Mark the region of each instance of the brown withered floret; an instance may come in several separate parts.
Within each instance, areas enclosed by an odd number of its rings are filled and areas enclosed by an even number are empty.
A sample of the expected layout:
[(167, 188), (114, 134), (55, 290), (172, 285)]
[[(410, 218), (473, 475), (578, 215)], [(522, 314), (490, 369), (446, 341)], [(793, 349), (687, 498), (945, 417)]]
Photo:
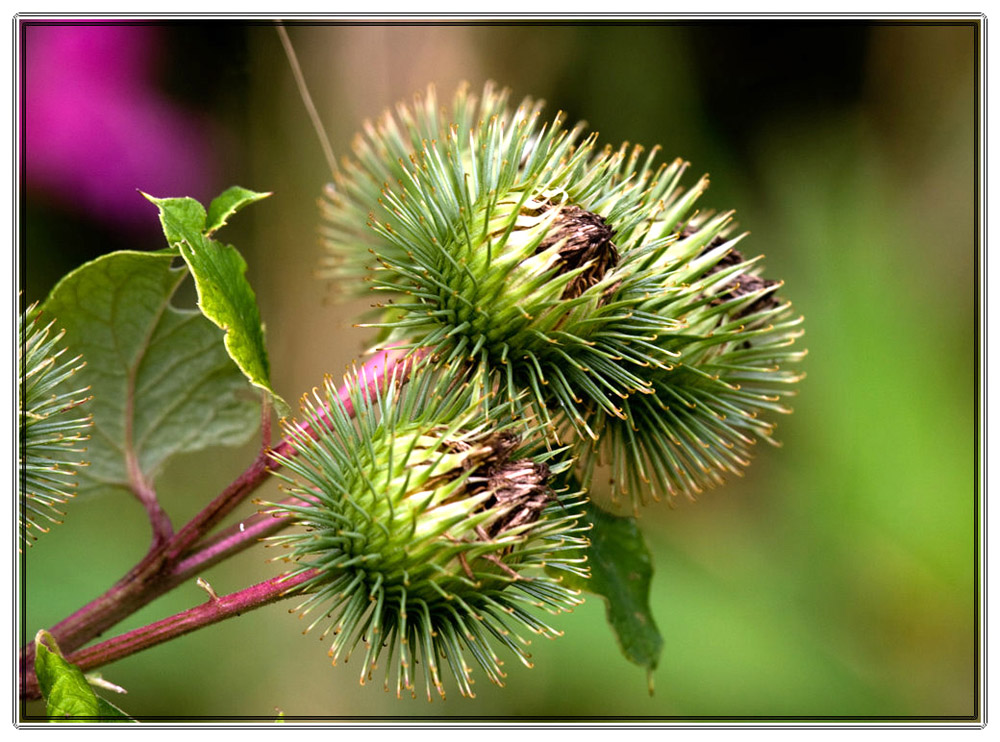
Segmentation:
[[(482, 504), (484, 509), (508, 509), (505, 513), (493, 521), (484, 531), (487, 537), (492, 538), (510, 529), (535, 522), (547, 504), (553, 497), (547, 485), (550, 471), (546, 464), (527, 458), (511, 461), (510, 456), (520, 443), (520, 437), (514, 433), (505, 432), (494, 434), (474, 444), (464, 441), (449, 441), (444, 444), (447, 449), (455, 452), (477, 450), (474, 455), (467, 456), (463, 463), (463, 470), (471, 471), (462, 496), (469, 497), (489, 491), (490, 497)], [(454, 473), (445, 476), (452, 477)]]
[(612, 241), (613, 233), (603, 217), (576, 206), (560, 206), (560, 214), (554, 221), (551, 229), (536, 249), (537, 254), (561, 243), (559, 275), (591, 262), (589, 266), (568, 283), (562, 295), (564, 299), (576, 298), (589, 288), (597, 284), (607, 272), (618, 264), (619, 257), (617, 248)]
[[(712, 304), (716, 305), (778, 284), (778, 281), (760, 278), (751, 274), (737, 273), (730, 281), (729, 285), (712, 299)], [(733, 315), (734, 319), (745, 317), (760, 311), (778, 306), (780, 302), (772, 292), (760, 297)], [(740, 251), (733, 248), (709, 270), (707, 276), (724, 269), (744, 262), (744, 257)], [(717, 236), (699, 253), (699, 257), (725, 243), (728, 238)], [(694, 228), (687, 226), (680, 235), (686, 237), (695, 232)]]
[[(735, 280), (733, 287), (725, 293), (726, 298), (737, 298), (778, 284), (778, 281), (763, 279), (753, 275), (741, 274)], [(744, 317), (766, 309), (770, 309), (778, 306), (779, 302), (773, 292), (761, 296), (735, 314), (734, 317)]]
[(537, 463), (529, 459), (523, 459), (502, 464), (490, 473), (487, 486), (493, 495), (487, 502), (487, 508), (513, 506), (505, 514), (491, 523), (485, 530), (488, 536), (492, 538), (508, 530), (537, 521), (541, 513), (552, 498), (547, 482), (550, 472), (548, 467), (543, 463)]
[(515, 527), (535, 522), (552, 496), (547, 484), (550, 473), (548, 465), (526, 458), (513, 461), (509, 457), (521, 441), (516, 434), (507, 432), (493, 435), (484, 444), (492, 451), (468, 480), (468, 494), (473, 495), (488, 491), (491, 495), (482, 506), (486, 509), (508, 509), (505, 513), (493, 521), (484, 531), (486, 536), (492, 538)]
[[(482, 509), (500, 511), (497, 517), (484, 526), (476, 527), (477, 536), (483, 541), (491, 541), (507, 531), (536, 522), (553, 496), (547, 484), (551, 472), (546, 464), (528, 459), (510, 460), (510, 456), (520, 443), (520, 437), (511, 433), (498, 433), (477, 444), (484, 454), (469, 460), (473, 470), (466, 483), (464, 496), (474, 496), (488, 491), (489, 496), (482, 505)], [(498, 554), (485, 554), (480, 557), (491, 562), (516, 579), (524, 579), (500, 560), (505, 551)], [(464, 442), (453, 442), (446, 445), (453, 450), (469, 450), (472, 446)], [(472, 570), (464, 556), (459, 555), (463, 568), (470, 579), (474, 579)]]

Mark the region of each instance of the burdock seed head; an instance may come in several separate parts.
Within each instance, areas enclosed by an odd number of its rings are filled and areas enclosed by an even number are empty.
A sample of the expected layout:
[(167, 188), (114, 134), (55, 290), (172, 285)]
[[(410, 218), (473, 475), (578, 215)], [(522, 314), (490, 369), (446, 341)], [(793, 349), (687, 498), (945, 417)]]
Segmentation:
[(581, 549), (586, 544), (578, 524), (579, 496), (559, 490), (552, 477), (568, 468), (567, 460), (532, 443), (534, 430), (515, 427), (503, 409), (493, 408), (489, 414), (467, 384), (452, 385), (439, 375), (420, 371), (405, 387), (393, 383), (370, 399), (359, 391), (366, 383), (351, 377), (353, 420), (329, 379), (323, 392), (303, 401), (301, 422), (287, 425), (298, 456), (281, 459), (291, 494), (304, 504), (273, 505), (272, 513), (297, 519), (302, 529), (274, 540), (290, 550), (291, 575), (310, 573), (298, 612), (316, 615), (309, 628), (323, 624), (322, 636), (333, 635), (329, 652), (335, 664), (361, 650), (361, 682), (365, 684), (384, 663), (386, 688), (416, 693), (414, 679), (422, 674), (429, 700), (433, 688), (444, 697), (445, 666), (463, 695), (472, 695), (470, 659), (494, 682), (502, 685), (502, 662), (494, 647), (505, 648), (528, 665), (527, 635), (558, 635), (537, 613), (567, 611), (582, 601), (555, 576), (562, 570), (586, 575)]
[(802, 331), (788, 301), (778, 295), (782, 283), (762, 276), (760, 258), (746, 258), (734, 248), (744, 235), (733, 235), (732, 213), (697, 212), (693, 206), (709, 185), (706, 176), (687, 189), (680, 184), (687, 162), (656, 163), (657, 147), (645, 155), (642, 146), (596, 149), (596, 134), (582, 138), (583, 125), (564, 130), (562, 113), (542, 124), (539, 102), (528, 99), (511, 109), (507, 94), (487, 85), (479, 99), (461, 87), (449, 108), (439, 106), (433, 89), (368, 125), (326, 195), (323, 211), (328, 250), (327, 274), (345, 279), (347, 288), (368, 285), (382, 297), (374, 324), (382, 329), (381, 342), (428, 349), (443, 367), (473, 369), (483, 387), (538, 420), (553, 446), (564, 440), (575, 444), (586, 482), (599, 457), (611, 461), (616, 493), (628, 492), (636, 505), (651, 496), (695, 493), (746, 466), (756, 440), (772, 441), (773, 414), (788, 411), (783, 402), (800, 376), (788, 368), (805, 354), (791, 347)]
[(89, 401), (88, 388), (80, 388), (72, 383), (72, 377), (84, 364), (80, 357), (64, 359), (65, 347), (60, 345), (65, 332), (53, 332), (55, 320), (45, 322), (33, 304), (18, 319), (20, 343), (18, 347), (19, 457), (23, 498), (19, 498), (20, 546), (29, 546), (37, 537), (35, 532), (47, 532), (51, 524), (60, 523), (63, 514), (59, 507), (73, 497), (76, 486), (76, 468), (86, 464), (78, 459), (92, 423), (92, 417), (86, 412), (85, 403)]

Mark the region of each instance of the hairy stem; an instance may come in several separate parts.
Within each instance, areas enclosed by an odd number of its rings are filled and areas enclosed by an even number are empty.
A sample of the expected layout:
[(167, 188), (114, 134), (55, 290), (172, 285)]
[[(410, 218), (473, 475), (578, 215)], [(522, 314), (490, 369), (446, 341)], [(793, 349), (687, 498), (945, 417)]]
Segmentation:
[[(68, 654), (67, 659), (85, 671), (93, 669), (115, 661), (204, 627), (286, 598), (301, 584), (313, 576), (313, 572), (309, 571), (291, 577), (283, 576), (275, 577), (232, 594), (220, 597), (214, 595), (204, 604), (90, 647)], [(40, 697), (37, 679), (32, 671), (24, 676), (22, 696), (25, 700), (32, 700)]]
[[(195, 574), (197, 570), (204, 569), (256, 543), (258, 539), (290, 524), (282, 519), (254, 520), (251, 528), (229, 533), (207, 543), (201, 549), (197, 546), (220, 521), (262, 484), (279, 465), (271, 456), (271, 450), (265, 445), (250, 466), (187, 524), (160, 546), (154, 545), (140, 562), (106, 592), (48, 630), (65, 652), (70, 654), (141, 608)], [(365, 385), (364, 394), (369, 396), (382, 386), (388, 376), (402, 382), (423, 353), (389, 348), (374, 355), (358, 372)], [(21, 652), (22, 670), (26, 671), (34, 664), (34, 643), (29, 641)], [(297, 452), (288, 437), (272, 449), (286, 457), (294, 456)], [(349, 387), (345, 384), (339, 392), (349, 414), (353, 413)], [(307, 425), (304, 429), (312, 435)]]
[[(286, 519), (265, 513), (257, 513), (205, 540), (178, 562), (171, 577), (178, 583), (248, 547), (260, 540), (276, 533), (289, 525)], [(294, 497), (281, 502), (285, 505), (303, 506), (309, 503)]]

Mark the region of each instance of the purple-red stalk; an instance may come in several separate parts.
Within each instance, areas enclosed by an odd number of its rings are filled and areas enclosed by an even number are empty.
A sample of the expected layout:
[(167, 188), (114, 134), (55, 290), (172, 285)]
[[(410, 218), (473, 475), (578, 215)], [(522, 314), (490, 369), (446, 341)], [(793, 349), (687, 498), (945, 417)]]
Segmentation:
[[(289, 525), (289, 520), (259, 515), (244, 521), (244, 528), (233, 527), (211, 540), (204, 539), (209, 531), (264, 482), (272, 471), (279, 467), (266, 441), (252, 464), (190, 522), (161, 545), (155, 543), (143, 560), (106, 592), (51, 628), (49, 632), (72, 661), (80, 647), (194, 574), (256, 543), (259, 539)], [(364, 383), (363, 395), (368, 396), (383, 385), (387, 377), (402, 383), (425, 352), (390, 348), (376, 354), (360, 368), (358, 376)], [(116, 652), (128, 647), (127, 653), (115, 655), (117, 659), (163, 641), (156, 632), (148, 635), (144, 627), (108, 641), (118, 642)], [(21, 652), (22, 699), (38, 698), (33, 667), (35, 648), (31, 642)], [(185, 633), (198, 627), (198, 620), (205, 619), (208, 625), (240, 612), (222, 614), (192, 608), (193, 613), (181, 621)], [(260, 584), (226, 597), (236, 606), (244, 599), (250, 601), (241, 610), (257, 607)], [(297, 453), (290, 437), (285, 437), (272, 451), (289, 458)], [(347, 383), (339, 389), (340, 399), (350, 416), (354, 411)], [(311, 436), (315, 435), (307, 423), (299, 426)], [(281, 595), (276, 593), (268, 602), (280, 599)], [(100, 664), (112, 661), (104, 658)]]
[[(172, 616), (84, 649), (68, 654), (65, 658), (85, 672), (178, 637), (201, 628), (284, 599), (297, 587), (314, 576), (314, 571), (310, 570), (290, 577), (278, 576), (226, 596), (213, 596), (205, 603)], [(40, 698), (40, 692), (36, 678), (33, 673), (26, 681), (21, 696), (26, 700)]]

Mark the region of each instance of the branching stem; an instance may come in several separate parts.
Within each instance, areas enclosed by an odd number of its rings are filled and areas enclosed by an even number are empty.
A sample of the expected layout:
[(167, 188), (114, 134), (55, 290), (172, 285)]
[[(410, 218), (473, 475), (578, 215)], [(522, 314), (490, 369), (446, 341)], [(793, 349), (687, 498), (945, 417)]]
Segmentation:
[[(226, 596), (212, 596), (206, 603), (90, 647), (69, 654), (66, 659), (86, 671), (101, 666), (207, 626), (289, 597), (296, 587), (314, 576), (312, 572), (305, 572), (291, 577), (279, 576)], [(27, 700), (39, 698), (40, 694), (36, 678), (32, 674), (26, 681), (22, 696)]]
[[(271, 455), (265, 442), (252, 464), (183, 528), (158, 545), (155, 534), (151, 549), (143, 559), (106, 592), (51, 628), (50, 633), (73, 662), (74, 652), (119, 622), (197, 573), (255, 544), (260, 538), (274, 533), (290, 524), (287, 520), (264, 515), (254, 516), (213, 538), (207, 536), (218, 523), (262, 484), (279, 465)], [(364, 395), (372, 394), (383, 385), (389, 375), (398, 382), (403, 381), (423, 353), (390, 348), (373, 355), (359, 370), (359, 378), (365, 381)], [(34, 675), (34, 644), (29, 642), (21, 652), (22, 697), (29, 698), (29, 690), (37, 687)], [(194, 613), (183, 621), (183, 633), (229, 616), (193, 609)], [(87, 661), (103, 664), (152, 645), (130, 640), (117, 647), (112, 659), (100, 659), (105, 655), (99, 654)], [(272, 450), (286, 457), (297, 455), (291, 439), (285, 438)], [(346, 383), (340, 390), (340, 397), (349, 414), (353, 414), (349, 388)], [(240, 610), (248, 610), (259, 605), (251, 601)], [(269, 422), (264, 425), (264, 434), (269, 437)], [(255, 585), (247, 596), (257, 595)], [(200, 618), (205, 618), (209, 622), (199, 625)], [(312, 435), (308, 426), (302, 428)], [(273, 596), (268, 603), (281, 597)], [(156, 631), (149, 636), (161, 636)]]

